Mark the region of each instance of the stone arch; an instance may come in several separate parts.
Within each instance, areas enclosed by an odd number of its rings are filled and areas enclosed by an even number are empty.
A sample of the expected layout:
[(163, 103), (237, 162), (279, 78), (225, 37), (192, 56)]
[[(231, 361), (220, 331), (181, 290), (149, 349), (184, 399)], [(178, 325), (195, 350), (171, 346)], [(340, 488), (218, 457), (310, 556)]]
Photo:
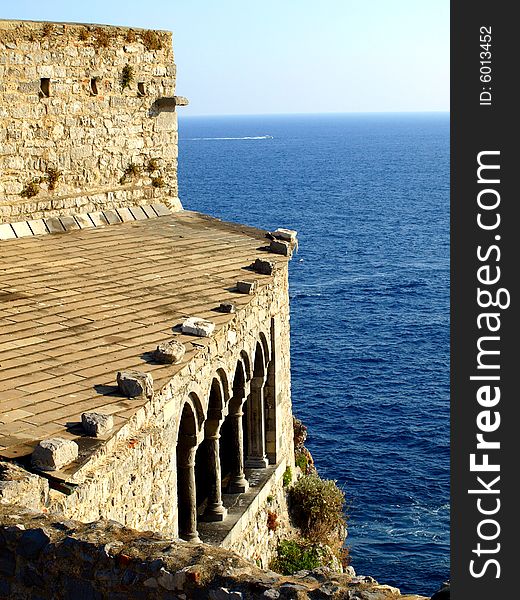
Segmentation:
[(270, 344), (268, 340), (268, 336), (263, 332), (260, 332), (259, 336), (259, 340), (261, 344), (263, 351), (264, 361), (265, 367), (268, 364), (271, 358), (271, 351)]
[(197, 432), (198, 434), (201, 430), (205, 420), (205, 415), (203, 405), (200, 399), (203, 395), (197, 385), (197, 389), (190, 387), (191, 391), (187, 394), (188, 399), (187, 401), (190, 405), (192, 409), (196, 419), (197, 427)]
[(252, 379), (250, 385), (250, 391), (245, 404), (244, 417), (246, 442), (245, 446), (247, 455), (245, 466), (251, 468), (265, 468), (268, 464), (265, 448), (265, 414), (264, 391), (267, 371), (266, 366), (266, 358), (263, 344), (259, 341), (257, 341), (254, 354)]
[(265, 354), (264, 347), (260, 341), (256, 343), (253, 364), (253, 379), (256, 377), (264, 377), (266, 373), (266, 359)]
[(231, 396), (231, 389), (229, 379), (227, 374), (224, 368), (218, 367), (216, 371), (218, 377), (221, 383), (224, 405), (227, 404)]
[(242, 361), (243, 366), (244, 370), (245, 376), (246, 381), (249, 381), (252, 377), (252, 367), (250, 358), (248, 354), (245, 350), (241, 350), (239, 360)]
[(222, 374), (218, 374), (212, 379), (209, 392), (207, 416), (204, 426), (204, 438), (196, 451), (195, 472), (197, 495), (197, 509), (204, 521), (222, 521), (225, 517), (227, 512), (222, 503), (222, 477), (220, 443), (221, 429), (227, 410), (225, 389), (222, 383)]
[(177, 482), (177, 508), (179, 537), (188, 541), (199, 541), (197, 529), (197, 516), (195, 470), (195, 459), (197, 444), (197, 438), (198, 426), (196, 412), (190, 398), (183, 404), (179, 424), (176, 448)]
[(232, 459), (230, 476), (228, 486), (229, 493), (243, 493), (250, 487), (245, 476), (244, 468), (245, 460), (244, 431), (243, 418), (244, 414), (243, 410), (246, 399), (249, 394), (249, 381), (247, 369), (243, 356), (246, 353), (241, 353), (240, 357), (237, 361), (232, 384), (232, 396), (229, 402), (229, 411), (228, 420), (230, 429), (231, 449), (230, 454)]
[(264, 397), (265, 417), (266, 453), (271, 464), (276, 464), (278, 459), (278, 429), (279, 425), (278, 423), (277, 388), (277, 369), (275, 319), (272, 317), (270, 331), (270, 344), (271, 352), (267, 367)]

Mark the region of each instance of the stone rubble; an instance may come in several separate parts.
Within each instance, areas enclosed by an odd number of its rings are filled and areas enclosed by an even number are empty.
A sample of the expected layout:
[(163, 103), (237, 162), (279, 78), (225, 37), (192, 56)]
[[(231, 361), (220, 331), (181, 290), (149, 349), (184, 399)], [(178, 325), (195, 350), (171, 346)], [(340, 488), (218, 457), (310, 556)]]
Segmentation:
[(266, 275), (272, 275), (276, 268), (276, 263), (267, 259), (257, 258), (251, 266), (255, 272)]
[(220, 303), (219, 307), (219, 311), (223, 313), (229, 313), (227, 314), (235, 313), (236, 311), (236, 307), (235, 303), (227, 301), (225, 302)]
[(207, 320), (201, 318), (195, 317), (188, 317), (182, 324), (182, 333), (190, 335), (194, 335), (200, 337), (210, 337), (213, 333), (215, 328), (215, 324)]
[(240, 280), (242, 281), (237, 281), (236, 288), (238, 293), (249, 294), (253, 294), (256, 289), (257, 285), (256, 281), (244, 281)]
[(276, 240), (271, 240), (269, 249), (273, 253), (281, 255), (290, 257), (292, 255), (293, 245), (289, 242), (284, 241), (274, 239)]
[(158, 345), (154, 353), (154, 358), (157, 362), (165, 364), (175, 364), (180, 362), (184, 356), (186, 350), (185, 345), (175, 340), (162, 343)]
[(38, 444), (32, 454), (31, 459), (32, 466), (37, 469), (44, 471), (51, 471), (58, 470), (75, 460), (78, 456), (79, 452), (78, 446), (74, 441), (57, 437), (43, 440)]
[(83, 430), (84, 428), (86, 434), (93, 437), (98, 437), (110, 432), (113, 428), (114, 422), (112, 415), (108, 415), (96, 412), (86, 412), (81, 415)]
[(274, 237), (278, 239), (290, 242), (296, 242), (297, 238), (297, 231), (283, 228), (279, 228), (270, 234)]
[(131, 398), (144, 396), (150, 398), (153, 396), (153, 379), (151, 373), (146, 373), (136, 370), (125, 370), (117, 373), (117, 382), (119, 390), (126, 397)]

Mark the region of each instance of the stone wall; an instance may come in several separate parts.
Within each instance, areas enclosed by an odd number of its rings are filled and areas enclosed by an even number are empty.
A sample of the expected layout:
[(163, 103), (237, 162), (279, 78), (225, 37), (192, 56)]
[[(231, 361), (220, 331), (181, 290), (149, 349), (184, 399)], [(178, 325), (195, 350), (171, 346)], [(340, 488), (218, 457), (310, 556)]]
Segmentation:
[(261, 570), (231, 551), (202, 544), (187, 543), (149, 532), (145, 533), (126, 529), (117, 523), (104, 521), (86, 524), (61, 518), (56, 515), (45, 515), (15, 506), (0, 505), (0, 598), (23, 600), (45, 599), (62, 600), (125, 600), (129, 598), (147, 600), (233, 600), (282, 599), (316, 600), (320, 599), (395, 600), (427, 600), (418, 596), (401, 596), (397, 588), (379, 584), (372, 578), (333, 573), (323, 568), (290, 577), (283, 577), (272, 572)]
[(222, 547), (230, 549), (262, 568), (267, 569), (271, 561), (275, 557), (278, 543), (282, 540), (297, 536), (299, 532), (290, 524), (286, 490), (283, 484), (283, 476), (288, 464), (283, 460), (266, 484), (258, 493), (253, 502), (242, 516), (239, 524), (231, 530), (222, 543)]
[(179, 207), (177, 183), (177, 116), (175, 110), (175, 67), (173, 60), (171, 32), (76, 24), (0, 21), (0, 223), (72, 213), (89, 212), (104, 208), (141, 204), (155, 198), (166, 199), (172, 208)]

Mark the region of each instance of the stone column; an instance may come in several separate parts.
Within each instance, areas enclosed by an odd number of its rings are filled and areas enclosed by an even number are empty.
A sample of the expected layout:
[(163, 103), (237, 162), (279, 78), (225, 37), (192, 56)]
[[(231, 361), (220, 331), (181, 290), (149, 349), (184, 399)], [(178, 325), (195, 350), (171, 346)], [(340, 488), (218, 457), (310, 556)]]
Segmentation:
[(265, 376), (253, 377), (251, 381), (251, 391), (249, 399), (248, 412), (248, 455), (245, 466), (249, 468), (264, 468), (268, 466), (268, 461), (265, 450), (265, 425), (264, 402), (264, 392)]
[(227, 510), (223, 505), (222, 501), (221, 482), (221, 470), (219, 446), (220, 433), (218, 431), (210, 435), (206, 434), (206, 438), (208, 445), (208, 476), (211, 480), (208, 502), (203, 517), (204, 521), (223, 521), (227, 514)]
[(230, 412), (228, 417), (231, 421), (233, 452), (233, 464), (229, 488), (229, 493), (243, 493), (247, 491), (249, 487), (249, 483), (245, 477), (244, 468), (244, 451), (243, 428), (243, 412), (242, 408), (246, 393), (245, 389), (240, 389), (233, 397), (230, 401)]
[(179, 537), (187, 541), (201, 542), (197, 530), (197, 515), (196, 494), (195, 465), (196, 445), (182, 448), (179, 463), (177, 466), (178, 472), (178, 487), (177, 491), (178, 499), (178, 509)]

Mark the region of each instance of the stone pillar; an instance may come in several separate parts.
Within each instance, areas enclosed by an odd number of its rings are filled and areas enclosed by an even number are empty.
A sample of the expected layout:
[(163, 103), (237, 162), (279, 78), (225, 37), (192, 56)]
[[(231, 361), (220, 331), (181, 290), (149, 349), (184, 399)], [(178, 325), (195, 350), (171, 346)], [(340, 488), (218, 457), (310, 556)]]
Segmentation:
[(242, 408), (246, 393), (245, 389), (240, 389), (230, 401), (230, 411), (228, 417), (231, 421), (233, 449), (233, 464), (229, 488), (229, 493), (243, 493), (247, 491), (249, 487), (249, 483), (245, 477), (244, 468), (244, 451), (243, 428), (243, 412)]
[(227, 514), (227, 510), (223, 505), (222, 501), (221, 480), (221, 470), (219, 446), (220, 433), (218, 431), (210, 435), (206, 434), (206, 438), (208, 445), (208, 476), (211, 480), (207, 506), (203, 516), (204, 521), (223, 521)]
[(253, 377), (251, 381), (251, 392), (249, 397), (248, 414), (248, 426), (247, 430), (248, 438), (248, 455), (245, 466), (249, 468), (264, 468), (268, 466), (268, 461), (265, 450), (265, 425), (264, 402), (264, 392), (265, 376)]
[(196, 494), (195, 465), (196, 445), (188, 447), (184, 446), (179, 455), (180, 459), (177, 465), (178, 473), (178, 487), (177, 491), (178, 499), (178, 511), (179, 537), (187, 541), (200, 542), (197, 530), (197, 515)]

